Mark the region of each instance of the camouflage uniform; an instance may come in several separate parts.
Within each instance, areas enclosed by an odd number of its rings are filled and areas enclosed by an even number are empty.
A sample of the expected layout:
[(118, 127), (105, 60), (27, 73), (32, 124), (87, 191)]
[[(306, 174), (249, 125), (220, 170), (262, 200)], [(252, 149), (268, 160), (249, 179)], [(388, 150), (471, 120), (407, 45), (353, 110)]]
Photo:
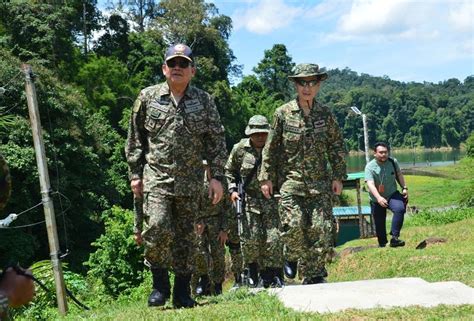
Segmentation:
[(142, 178), (144, 194), (143, 205), (145, 225), (142, 235), (145, 246), (145, 259), (153, 266), (164, 268), (173, 267), (175, 273), (187, 274), (191, 272), (191, 261), (190, 252), (194, 243), (193, 222), (199, 206), (199, 197), (202, 187), (202, 154), (207, 156), (213, 178), (223, 177), (223, 169), (226, 158), (224, 131), (216, 106), (208, 93), (189, 85), (177, 106), (171, 98), (169, 86), (166, 82), (142, 90), (133, 107), (125, 150), (130, 172), (130, 179)]
[(203, 233), (197, 237), (197, 251), (195, 257), (195, 269), (194, 276), (197, 277), (210, 274), (210, 280), (214, 285), (223, 283), (225, 275), (225, 249), (218, 239), (219, 231), (228, 231), (227, 224), (227, 217), (229, 210), (229, 203), (225, 199), (216, 205), (212, 205), (212, 203), (208, 196), (208, 189), (209, 185), (206, 179), (201, 197), (201, 202), (200, 209), (196, 218), (196, 222), (204, 224), (205, 228)]
[[(279, 236), (279, 227), (278, 206), (275, 198), (267, 199), (262, 195), (257, 178), (258, 169), (252, 180), (245, 189), (245, 214), (242, 220), (241, 238), (243, 255), (246, 264), (257, 263), (261, 269), (282, 267), (283, 262), (282, 246)], [(239, 175), (244, 183), (261, 155), (250, 143), (250, 138), (246, 138), (235, 144), (231, 152), (225, 168), (226, 175), (229, 186), (229, 191), (235, 191)]]
[(230, 205), (229, 210), (227, 223), (228, 229), (228, 240), (226, 244), (228, 246), (231, 259), (231, 272), (236, 276), (241, 275), (243, 268), (243, 260), (241, 248), (241, 242), (240, 237), (238, 231), (238, 223), (237, 218), (235, 214), (235, 210)]
[[(332, 212), (332, 180), (342, 180), (346, 177), (345, 152), (344, 143), (337, 121), (329, 109), (314, 100), (310, 113), (306, 118), (295, 99), (278, 108), (275, 112), (273, 125), (263, 152), (262, 168), (259, 177), (259, 181), (270, 180), (280, 188), (281, 198), (280, 204), (281, 236), (286, 248), (286, 260), (291, 261), (300, 261), (300, 272), (305, 278), (322, 277), (324, 272), (324, 266), (328, 259), (332, 255), (335, 244), (335, 222)], [(307, 65), (297, 65), (295, 73), (303, 71)], [(332, 170), (328, 170), (328, 161), (331, 166)], [(284, 178), (277, 183), (279, 177)], [(328, 77), (326, 73), (323, 80)]]
[(11, 190), (11, 179), (9, 169), (7, 165), (6, 161), (0, 153), (0, 211), (2, 211), (5, 207), (10, 196)]

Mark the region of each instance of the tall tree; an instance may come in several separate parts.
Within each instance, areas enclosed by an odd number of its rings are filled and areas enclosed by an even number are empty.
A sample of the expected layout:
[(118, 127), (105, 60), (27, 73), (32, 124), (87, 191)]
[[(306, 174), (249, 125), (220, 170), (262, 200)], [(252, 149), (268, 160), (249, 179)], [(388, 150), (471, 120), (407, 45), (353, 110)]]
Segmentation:
[(264, 57), (253, 70), (262, 83), (269, 92), (277, 94), (277, 98), (285, 101), (290, 99), (292, 96), (294, 91), (288, 78), (288, 76), (295, 64), (293, 62), (287, 51), (285, 44), (276, 44), (269, 50), (265, 50)]

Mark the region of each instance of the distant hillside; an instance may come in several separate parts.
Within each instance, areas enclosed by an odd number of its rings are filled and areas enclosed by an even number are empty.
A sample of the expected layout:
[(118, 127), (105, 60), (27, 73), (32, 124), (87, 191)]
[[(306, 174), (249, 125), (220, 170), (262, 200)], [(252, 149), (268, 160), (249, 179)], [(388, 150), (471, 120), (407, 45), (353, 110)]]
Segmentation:
[(376, 77), (365, 74), (360, 74), (347, 68), (342, 70), (336, 69), (329, 71), (330, 77), (324, 84), (319, 95), (319, 99), (330, 106), (336, 114), (339, 122), (344, 131), (344, 136), (350, 149), (359, 149), (363, 144), (363, 134), (361, 118), (350, 112), (349, 106), (357, 106), (363, 113), (367, 114), (369, 131), (369, 140), (371, 144), (381, 140), (388, 141), (393, 147), (417, 145), (432, 148), (444, 146), (459, 147), (460, 143), (465, 141), (474, 128), (474, 76), (469, 76), (462, 82), (457, 79), (451, 79), (435, 84), (427, 82), (423, 83), (393, 81), (387, 77)]

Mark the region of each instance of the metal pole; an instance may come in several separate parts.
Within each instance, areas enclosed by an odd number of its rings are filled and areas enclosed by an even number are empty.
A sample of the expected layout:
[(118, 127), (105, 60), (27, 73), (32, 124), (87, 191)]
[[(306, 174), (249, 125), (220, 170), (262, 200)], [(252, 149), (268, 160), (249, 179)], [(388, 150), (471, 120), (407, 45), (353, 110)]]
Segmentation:
[(35, 87), (32, 77), (32, 71), (30, 65), (23, 64), (22, 67), (26, 80), (26, 94), (29, 113), (31, 124), (39, 177), (46, 224), (52, 265), (56, 288), (56, 293), (59, 313), (64, 316), (67, 312), (67, 305), (65, 287), (61, 263), (59, 259), (59, 242), (57, 233), (53, 201), (50, 196), (50, 185), (49, 174), (47, 168), (45, 149), (41, 129), (41, 125)]
[(369, 158), (369, 153), (368, 149), (369, 147), (368, 134), (367, 121), (366, 114), (362, 114), (363, 127), (364, 133), (364, 143), (365, 153), (366, 163), (369, 163), (370, 159)]

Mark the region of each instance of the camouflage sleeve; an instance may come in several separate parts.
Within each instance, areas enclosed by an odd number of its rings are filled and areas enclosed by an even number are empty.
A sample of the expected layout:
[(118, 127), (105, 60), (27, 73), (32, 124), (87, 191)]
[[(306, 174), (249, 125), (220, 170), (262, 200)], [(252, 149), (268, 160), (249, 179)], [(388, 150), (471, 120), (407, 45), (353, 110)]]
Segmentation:
[(143, 222), (144, 218), (143, 209), (143, 198), (140, 198), (134, 197), (134, 224), (134, 233), (138, 233), (143, 231)]
[(225, 167), (225, 174), (227, 182), (228, 188), (228, 192), (235, 191), (237, 190), (237, 177), (240, 171), (240, 164), (238, 164), (237, 159), (238, 144), (235, 144), (230, 154), (226, 164)]
[(208, 99), (208, 126), (209, 130), (204, 139), (204, 143), (205, 153), (210, 166), (212, 177), (224, 177), (224, 168), (227, 158), (227, 154), (224, 129), (216, 106), (213, 99), (209, 96)]
[(233, 218), (229, 216), (232, 215), (231, 204), (227, 197), (224, 201), (220, 202), (221, 207), (220, 210), (220, 230), (228, 232), (230, 228), (229, 223), (231, 218)]
[(282, 115), (277, 111), (273, 116), (274, 121), (264, 148), (262, 152), (262, 163), (258, 179), (260, 182), (266, 180), (270, 180), (276, 187), (277, 183), (277, 178), (280, 157), (283, 155), (281, 149), (282, 142), (283, 126)]
[(4, 156), (0, 155), (0, 210), (4, 210), (3, 209), (6, 205), (11, 193), (11, 179), (9, 169), (6, 160), (2, 157)]
[(343, 137), (338, 124), (334, 116), (331, 114), (329, 117), (329, 127), (328, 125), (329, 133), (329, 137), (327, 149), (327, 153), (330, 164), (332, 169), (333, 175), (333, 180), (343, 180), (347, 177), (346, 164), (345, 155), (346, 157), (346, 152)]
[(130, 180), (138, 178), (142, 178), (144, 163), (145, 165), (145, 156), (146, 144), (147, 144), (145, 128), (144, 127), (146, 112), (145, 106), (140, 97), (138, 97), (134, 104), (130, 120), (128, 134), (125, 149), (125, 153), (129, 167), (129, 178)]

